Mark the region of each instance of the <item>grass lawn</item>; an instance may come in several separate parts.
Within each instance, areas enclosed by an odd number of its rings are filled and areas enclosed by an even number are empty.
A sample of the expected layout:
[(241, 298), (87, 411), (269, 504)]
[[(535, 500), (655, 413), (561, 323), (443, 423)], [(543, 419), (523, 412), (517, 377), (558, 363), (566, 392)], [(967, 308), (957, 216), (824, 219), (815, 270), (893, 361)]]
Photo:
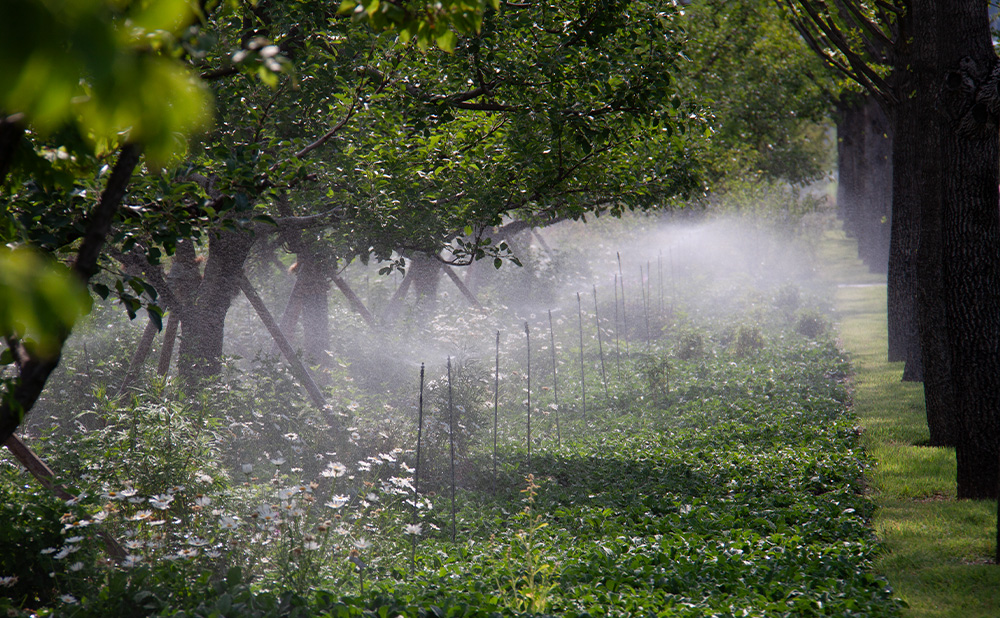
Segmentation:
[(916, 618), (993, 618), (1000, 615), (1000, 567), (991, 563), (995, 548), (996, 503), (983, 501), (958, 501), (955, 497), (955, 450), (917, 446), (928, 439), (921, 384), (901, 383), (903, 364), (886, 362), (886, 309), (885, 278), (870, 274), (855, 257), (855, 244), (839, 232), (829, 234), (822, 248), (823, 260), (838, 285), (835, 302), (843, 348), (849, 352), (855, 371), (853, 395), (856, 412), (864, 429), (864, 442), (876, 463), (869, 475), (870, 488), (879, 506), (874, 526), (887, 551), (877, 561), (877, 570), (888, 578), (896, 594), (909, 605), (904, 615)]

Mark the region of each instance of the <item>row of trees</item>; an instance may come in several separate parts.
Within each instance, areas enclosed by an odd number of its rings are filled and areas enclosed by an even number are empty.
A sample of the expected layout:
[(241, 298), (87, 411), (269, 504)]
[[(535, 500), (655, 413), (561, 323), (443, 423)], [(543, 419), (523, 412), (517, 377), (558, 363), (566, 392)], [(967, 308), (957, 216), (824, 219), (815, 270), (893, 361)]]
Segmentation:
[(958, 462), (957, 490), (960, 498), (993, 498), (997, 497), (1000, 430), (1000, 208), (998, 202), (1000, 71), (992, 41), (988, 3), (970, 0), (945, 4), (926, 0), (870, 3), (840, 0), (832, 2), (802, 0), (784, 3), (789, 15), (813, 49), (844, 74), (862, 85), (881, 105), (891, 125), (892, 147), (891, 242), (888, 260), (889, 358), (906, 361), (905, 378), (924, 381), (931, 445), (955, 445)]

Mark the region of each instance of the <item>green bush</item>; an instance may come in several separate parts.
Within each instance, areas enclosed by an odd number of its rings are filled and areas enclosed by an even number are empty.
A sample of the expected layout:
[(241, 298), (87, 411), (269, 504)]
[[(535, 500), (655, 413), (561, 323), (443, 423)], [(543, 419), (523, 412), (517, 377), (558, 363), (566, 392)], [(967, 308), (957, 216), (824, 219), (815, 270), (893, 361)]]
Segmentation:
[(765, 340), (760, 328), (758, 326), (742, 325), (737, 328), (734, 346), (734, 353), (736, 357), (741, 359), (748, 358), (755, 355), (764, 349), (765, 344)]
[(827, 332), (829, 326), (827, 320), (819, 311), (813, 310), (805, 310), (800, 312), (796, 323), (795, 330), (800, 334), (811, 339), (817, 339)]

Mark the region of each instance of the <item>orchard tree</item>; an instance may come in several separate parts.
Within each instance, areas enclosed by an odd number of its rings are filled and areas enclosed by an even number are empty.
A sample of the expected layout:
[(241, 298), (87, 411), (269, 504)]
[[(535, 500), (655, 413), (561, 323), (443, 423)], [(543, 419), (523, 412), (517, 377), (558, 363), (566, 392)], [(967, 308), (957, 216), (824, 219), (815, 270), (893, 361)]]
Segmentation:
[[(695, 175), (684, 132), (701, 121), (681, 117), (680, 102), (670, 80), (683, 42), (673, 14), (652, 3), (503, 5), (485, 13), (480, 32), (457, 38), (450, 52), (401, 46), (397, 39), (303, 6), (270, 5), (222, 29), (217, 36), (235, 41), (262, 35), (275, 44), (254, 52), (283, 69), (269, 88), (246, 74), (226, 75), (214, 83), (221, 121), (176, 176), (184, 184), (169, 187), (178, 208), (189, 208), (189, 191), (202, 202), (233, 204), (240, 217), (210, 241), (206, 270), (217, 261), (225, 273), (214, 277), (220, 283), (241, 270), (255, 233), (238, 225), (240, 219), (252, 223), (257, 236), (268, 233), (263, 221), (275, 221), (284, 244), (300, 258), (297, 276), (322, 293), (328, 283), (312, 263), (343, 264), (355, 259), (391, 260), (424, 271), (427, 291), (433, 288), (439, 265), (466, 265), (482, 257), (498, 261), (514, 257), (504, 244), (490, 240), (491, 231), (512, 219), (541, 223), (659, 205), (662, 198), (695, 187)], [(229, 289), (197, 305), (212, 313), (191, 324), (198, 334), (182, 343), (183, 368), (191, 379), (217, 372)], [(312, 220), (309, 230), (283, 230), (283, 222)], [(227, 234), (234, 250), (212, 251), (211, 241), (221, 247)], [(321, 302), (309, 314), (322, 320), (327, 311)], [(217, 289), (203, 281), (197, 296)]]
[[(189, 3), (185, 0), (122, 3), (103, 0), (72, 0), (55, 5), (37, 0), (13, 0), (6, 4), (0, 44), (7, 65), (0, 77), (0, 197), (4, 202), (2, 233), (6, 247), (1, 254), (0, 328), (7, 344), (2, 360), (14, 365), (14, 376), (5, 380), (0, 412), (0, 441), (7, 440), (31, 408), (59, 360), (61, 349), (76, 316), (90, 301), (83, 288), (98, 270), (113, 223), (119, 217), (114, 239), (125, 252), (142, 240), (156, 239), (146, 244), (147, 258), (153, 262), (199, 228), (235, 218), (227, 212), (241, 205), (238, 200), (198, 203), (161, 211), (159, 202), (147, 204), (129, 197), (128, 217), (120, 217), (132, 177), (145, 153), (144, 196), (155, 186), (166, 193), (178, 177), (171, 173), (185, 149), (185, 137), (208, 126), (212, 107), (204, 81), (247, 72), (269, 82), (284, 68), (258, 36), (246, 36), (236, 52), (225, 51), (226, 65), (198, 76), (198, 70), (212, 56), (208, 24), (238, 14), (253, 28), (252, 13), (267, 3), (247, 8), (226, 2)], [(477, 29), (485, 4), (474, 0), (447, 0), (403, 7), (366, 1), (341, 5), (354, 14), (344, 19), (368, 23), (425, 47), (433, 43), (449, 46), (458, 32)], [(155, 299), (155, 290), (135, 279), (118, 279), (117, 295), (134, 313), (144, 292)], [(70, 270), (60, 266), (60, 257), (73, 262)], [(105, 287), (96, 289), (102, 296), (111, 292)], [(128, 223), (138, 221), (139, 228), (129, 229)]]

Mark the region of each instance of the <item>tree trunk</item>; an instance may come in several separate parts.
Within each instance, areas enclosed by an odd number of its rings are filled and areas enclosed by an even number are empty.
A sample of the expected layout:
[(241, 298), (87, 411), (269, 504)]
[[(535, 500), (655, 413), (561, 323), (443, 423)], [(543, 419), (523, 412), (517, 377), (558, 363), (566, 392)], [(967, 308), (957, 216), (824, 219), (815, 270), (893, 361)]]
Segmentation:
[(302, 344), (303, 352), (310, 363), (327, 366), (329, 356), (327, 352), (330, 346), (329, 311), (329, 283), (323, 265), (326, 261), (316, 257), (316, 247), (308, 247), (303, 251), (298, 253), (299, 267), (297, 274), (298, 280), (302, 280), (301, 311), (301, 322), (303, 334)]
[(1000, 202), (997, 191), (1000, 176), (1000, 137), (997, 130), (1000, 107), (996, 56), (992, 46), (987, 3), (976, 0), (964, 0), (941, 7), (932, 0), (920, 0), (914, 13), (915, 20), (921, 20), (921, 9), (934, 13), (936, 27), (935, 68), (938, 118), (939, 159), (942, 163), (941, 208), (942, 276), (947, 325), (951, 391), (958, 413), (956, 452), (958, 464), (957, 491), (959, 498), (996, 499), (997, 491), (1000, 437)]
[(942, 174), (945, 170), (939, 157), (927, 156), (939, 148), (939, 119), (934, 110), (938, 89), (934, 68), (937, 35), (934, 29), (934, 14), (923, 12), (916, 6), (921, 21), (917, 23), (906, 17), (902, 23), (909, 28), (903, 34), (913, 41), (908, 56), (899, 63), (906, 66), (907, 80), (900, 90), (915, 93), (900, 102), (900, 121), (907, 137), (907, 175), (900, 179), (900, 190), (905, 192), (905, 201), (916, 215), (913, 222), (918, 240), (916, 254), (916, 275), (917, 320), (919, 345), (907, 349), (907, 373), (917, 374), (924, 383), (925, 407), (929, 433), (929, 444), (933, 446), (954, 446), (958, 411), (952, 390), (950, 354), (948, 347), (949, 317), (946, 309), (943, 265), (944, 251), (942, 235)]
[(415, 314), (420, 318), (430, 316), (435, 310), (437, 303), (437, 295), (441, 271), (441, 263), (433, 257), (420, 253), (415, 253), (411, 259), (409, 267), (413, 278), (412, 283), (416, 297)]
[(208, 257), (205, 263), (204, 275), (199, 286), (185, 309), (182, 322), (182, 334), (179, 355), (180, 376), (189, 385), (196, 386), (200, 381), (218, 375), (221, 370), (221, 358), (223, 350), (225, 318), (232, 301), (240, 290), (239, 285), (244, 263), (255, 238), (248, 230), (226, 230), (210, 235)]

